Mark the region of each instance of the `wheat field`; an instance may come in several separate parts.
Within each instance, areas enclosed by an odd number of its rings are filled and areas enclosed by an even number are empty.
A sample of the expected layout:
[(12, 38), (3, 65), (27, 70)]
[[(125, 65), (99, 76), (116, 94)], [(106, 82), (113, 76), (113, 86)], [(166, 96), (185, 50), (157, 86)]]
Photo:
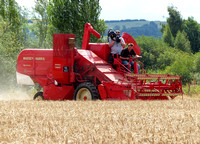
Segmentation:
[(145, 144), (152, 143), (200, 143), (200, 99), (194, 99), (184, 98), (183, 100), (179, 99), (167, 101), (138, 101), (140, 100), (132, 101), (91, 101), (87, 102), (73, 101), (45, 101), (21, 100), (8, 100), (0, 99), (0, 143), (65, 143), (79, 143), (83, 144), (98, 143), (116, 144), (123, 143), (141, 143)]

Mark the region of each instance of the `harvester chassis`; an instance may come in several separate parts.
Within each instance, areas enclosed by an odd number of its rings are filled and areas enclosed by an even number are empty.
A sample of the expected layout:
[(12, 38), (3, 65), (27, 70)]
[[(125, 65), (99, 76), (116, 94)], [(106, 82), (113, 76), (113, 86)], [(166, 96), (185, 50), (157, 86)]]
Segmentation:
[[(17, 62), (17, 79), (19, 84), (32, 85), (37, 82), (43, 89), (43, 92), (37, 92), (33, 99), (40, 100), (46, 99), (51, 100), (95, 100), (99, 99), (104, 100), (134, 100), (138, 99), (147, 100), (163, 100), (174, 99), (175, 97), (183, 94), (181, 82), (181, 76), (173, 76), (169, 74), (146, 74), (143, 68), (143, 63), (135, 60), (139, 58), (131, 59), (131, 61), (134, 61), (134, 73), (130, 70), (129, 66), (122, 65), (120, 57), (114, 59), (113, 65), (107, 62), (110, 54), (110, 49), (107, 43), (89, 43), (90, 34), (92, 34), (99, 38), (101, 37), (99, 33), (95, 31), (91, 25), (88, 22), (85, 26), (82, 49), (75, 48), (75, 35), (71, 34), (54, 34), (53, 49), (44, 50), (40, 49), (25, 49), (19, 54)], [(140, 48), (132, 37), (132, 36), (124, 32), (122, 36), (126, 43), (134, 43), (134, 49), (137, 55), (141, 54)], [(141, 66), (141, 72), (139, 73), (137, 66), (138, 62)]]

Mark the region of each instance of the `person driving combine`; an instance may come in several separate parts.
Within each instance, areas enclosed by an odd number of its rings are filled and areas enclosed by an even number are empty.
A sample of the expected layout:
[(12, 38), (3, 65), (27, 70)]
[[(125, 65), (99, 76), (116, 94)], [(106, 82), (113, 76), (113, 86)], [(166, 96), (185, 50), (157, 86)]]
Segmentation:
[[(133, 43), (129, 43), (127, 48), (123, 49), (121, 52), (121, 56), (120, 57), (122, 61), (122, 65), (123, 63), (128, 69), (128, 65), (129, 63), (130, 57), (134, 56), (137, 57), (142, 57), (138, 55), (137, 56), (133, 48), (134, 46), (134, 44)], [(134, 64), (131, 60), (130, 65), (131, 63), (131, 70), (134, 70)], [(138, 72), (139, 70), (139, 66), (140, 68), (139, 64), (137, 64), (138, 68)]]
[(125, 43), (123, 38), (120, 36), (120, 31), (118, 30), (114, 31), (116, 32), (112, 31), (109, 31), (108, 33), (109, 41), (108, 39), (109, 45), (110, 49), (111, 47), (111, 52), (109, 56), (109, 62), (112, 63), (113, 63), (114, 60), (113, 57), (116, 58), (117, 58), (117, 55), (120, 55), (123, 48), (124, 46), (125, 48)]

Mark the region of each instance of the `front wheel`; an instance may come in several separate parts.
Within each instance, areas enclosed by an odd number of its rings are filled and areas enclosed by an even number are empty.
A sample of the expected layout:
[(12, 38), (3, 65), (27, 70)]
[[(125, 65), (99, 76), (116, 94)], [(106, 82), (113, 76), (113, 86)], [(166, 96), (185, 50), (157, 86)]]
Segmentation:
[(83, 82), (85, 83), (81, 83), (80, 86), (79, 84), (75, 90), (74, 96), (74, 100), (79, 100), (83, 101), (90, 100), (95, 100), (99, 99), (99, 93), (97, 89), (92, 83), (88, 82)]
[(44, 100), (43, 93), (44, 92), (37, 92), (34, 96), (33, 100), (34, 98), (34, 100), (39, 101)]

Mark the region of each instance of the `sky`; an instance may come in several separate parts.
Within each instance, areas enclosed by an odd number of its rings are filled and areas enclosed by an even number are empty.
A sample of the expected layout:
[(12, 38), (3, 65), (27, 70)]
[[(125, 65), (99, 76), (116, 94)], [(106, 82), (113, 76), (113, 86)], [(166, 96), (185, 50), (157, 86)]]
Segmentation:
[[(169, 17), (167, 9), (167, 7), (172, 5), (175, 6), (180, 13), (183, 19), (187, 19), (187, 18), (192, 16), (199, 24), (200, 22), (200, 1), (198, 0), (100, 0), (100, 5), (102, 9), (100, 15), (100, 19), (109, 20), (114, 20), (135, 19), (144, 19), (152, 21), (156, 21), (157, 20), (162, 21), (166, 21), (166, 18)], [(30, 7), (34, 7), (34, 0), (29, 0), (27, 3), (27, 0), (16, 0), (20, 6), (24, 6), (30, 9), (32, 8)]]

